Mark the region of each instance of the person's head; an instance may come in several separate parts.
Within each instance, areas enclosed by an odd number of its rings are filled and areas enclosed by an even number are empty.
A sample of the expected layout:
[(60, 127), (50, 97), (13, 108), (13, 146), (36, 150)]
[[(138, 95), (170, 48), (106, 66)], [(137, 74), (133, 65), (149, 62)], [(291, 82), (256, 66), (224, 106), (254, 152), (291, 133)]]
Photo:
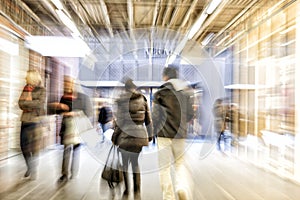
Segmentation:
[(224, 101), (220, 98), (219, 98), (215, 100), (215, 104), (222, 104), (223, 102)]
[(37, 70), (33, 69), (28, 71), (27, 72), (26, 79), (26, 83), (30, 85), (36, 86), (40, 86), (42, 82), (42, 79), (40, 74)]
[(75, 80), (73, 77), (69, 76), (65, 75), (67, 76), (64, 76), (64, 93), (72, 93), (74, 92)]
[(98, 103), (99, 107), (103, 107), (108, 106), (108, 102), (105, 100), (103, 101), (101, 101)]
[(136, 90), (137, 86), (133, 83), (132, 79), (128, 78), (125, 82), (125, 89), (128, 91), (132, 91)]
[(177, 69), (173, 66), (167, 66), (169, 67), (165, 67), (163, 70), (162, 77), (163, 75), (163, 80), (166, 81), (170, 79), (174, 79), (178, 78), (178, 76)]

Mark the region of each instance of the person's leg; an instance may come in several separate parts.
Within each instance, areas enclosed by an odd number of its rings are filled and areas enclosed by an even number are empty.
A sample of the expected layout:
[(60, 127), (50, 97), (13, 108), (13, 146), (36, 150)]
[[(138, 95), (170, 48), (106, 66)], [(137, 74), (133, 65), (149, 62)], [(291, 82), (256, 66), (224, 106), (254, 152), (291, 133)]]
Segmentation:
[(141, 197), (141, 176), (139, 167), (138, 162), (137, 160), (132, 162), (133, 170), (134, 171), (133, 174), (133, 180), (134, 194), (134, 198), (136, 199), (140, 199)]
[(22, 123), (21, 127), (20, 138), (20, 145), (23, 156), (24, 157), (27, 168), (26, 173), (25, 172), (24, 177), (29, 177), (31, 174), (31, 164), (30, 159), (31, 161), (30, 143), (30, 131), (31, 127), (30, 124), (28, 124)]
[(155, 145), (157, 142), (156, 143), (157, 139), (157, 136), (154, 135), (152, 139), (152, 143)]
[(159, 169), (160, 169), (159, 174), (160, 180), (160, 184), (162, 191), (164, 200), (171, 200), (175, 199), (175, 196), (173, 188), (171, 173), (171, 165), (173, 157), (171, 146), (172, 143), (170, 138), (157, 137), (157, 141), (158, 149)]
[(104, 142), (105, 140), (105, 134), (104, 134), (107, 129), (107, 128), (106, 124), (101, 124), (101, 130), (102, 128), (101, 137), (101, 142)]
[(185, 158), (186, 144), (186, 140), (184, 139), (173, 139), (172, 142), (172, 151), (174, 155), (175, 175), (175, 183), (176, 181), (175, 187), (179, 200), (186, 199), (192, 199), (191, 196), (192, 189), (193, 185), (192, 179), (190, 175), (188, 170), (185, 165)]
[(104, 133), (106, 131), (112, 127), (112, 122), (108, 122), (104, 124), (103, 124), (102, 128), (103, 130)]
[(140, 170), (138, 160), (140, 152), (135, 153), (133, 152), (132, 152), (130, 157), (130, 161), (132, 166), (133, 175), (133, 179), (134, 191), (135, 193), (140, 192), (141, 184)]
[(125, 188), (124, 195), (125, 195), (129, 194), (129, 190), (128, 177), (128, 173), (129, 157), (128, 152), (124, 150), (120, 150), (122, 159), (123, 169), (124, 182)]
[(79, 170), (80, 160), (80, 144), (77, 144), (73, 146), (73, 150), (72, 155), (70, 159), (71, 159), (71, 178), (76, 178), (78, 174)]
[(222, 151), (221, 145), (221, 141), (223, 133), (224, 132), (220, 132), (218, 135), (217, 145), (217, 149), (220, 151)]
[(32, 171), (31, 176), (32, 179), (36, 179), (37, 177), (39, 160), (40, 142), (42, 133), (41, 132), (42, 129), (41, 128), (39, 125), (40, 124), (35, 123), (34, 125), (33, 123), (30, 141), (30, 145), (31, 157), (30, 163)]
[(64, 148), (63, 156), (62, 167), (62, 176), (60, 177), (60, 181), (64, 181), (68, 179), (69, 173), (69, 169), (70, 159), (73, 147), (73, 145), (65, 145)]

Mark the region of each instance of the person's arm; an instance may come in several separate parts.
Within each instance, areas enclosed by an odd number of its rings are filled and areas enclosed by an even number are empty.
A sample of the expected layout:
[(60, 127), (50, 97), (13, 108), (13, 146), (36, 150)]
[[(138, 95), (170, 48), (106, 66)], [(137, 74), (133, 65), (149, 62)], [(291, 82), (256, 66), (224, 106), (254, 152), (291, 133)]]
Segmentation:
[(40, 88), (38, 92), (40, 92), (39, 93), (35, 99), (32, 99), (32, 92), (34, 92), (33, 90), (29, 90), (28, 87), (29, 86), (25, 86), (21, 95), (19, 99), (19, 107), (23, 110), (32, 110), (42, 108), (44, 107), (46, 100), (46, 92), (45, 88)]
[(195, 112), (193, 107), (194, 101), (194, 97), (192, 96), (188, 96), (188, 100), (187, 111), (187, 122), (191, 121), (195, 116)]
[(153, 137), (153, 125), (151, 115), (150, 109), (146, 100), (146, 97), (145, 100), (145, 124), (147, 129), (149, 141), (151, 141)]
[(161, 105), (160, 104), (161, 99), (160, 99), (159, 95), (155, 94), (154, 97), (152, 109), (152, 114), (153, 132), (153, 136), (157, 135), (160, 130), (161, 130), (162, 126), (163, 123), (165, 122), (166, 114)]
[(184, 93), (186, 100), (186, 111), (187, 117), (186, 115), (187, 119), (186, 118), (187, 122), (190, 122), (195, 116), (195, 111), (193, 107), (194, 103), (194, 91), (192, 87), (188, 86), (184, 91)]
[(117, 141), (119, 136), (121, 132), (120, 128), (118, 126), (116, 121), (114, 119), (113, 122), (113, 127), (114, 131), (112, 135), (111, 140), (114, 145), (118, 145), (117, 143), (119, 142)]
[(19, 98), (18, 104), (21, 110), (28, 110), (30, 109), (29, 105), (31, 105), (27, 102), (32, 101), (32, 92), (34, 88), (33, 87), (29, 85), (25, 85)]
[(57, 114), (61, 114), (63, 112), (68, 112), (69, 110), (69, 106), (67, 104), (63, 103), (62, 104), (62, 100), (59, 102), (55, 102), (47, 104), (50, 105), (48, 106), (55, 110)]

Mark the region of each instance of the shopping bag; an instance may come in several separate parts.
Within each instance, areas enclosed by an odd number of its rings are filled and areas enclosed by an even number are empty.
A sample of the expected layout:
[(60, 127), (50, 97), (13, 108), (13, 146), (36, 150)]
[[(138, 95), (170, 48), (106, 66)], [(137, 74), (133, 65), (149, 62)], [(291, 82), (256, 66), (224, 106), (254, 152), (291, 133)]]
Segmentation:
[(93, 128), (93, 127), (89, 119), (84, 113), (84, 112), (79, 110), (77, 111), (72, 111), (75, 113), (74, 116), (70, 117), (64, 117), (63, 119), (64, 129), (60, 135), (62, 136), (62, 143), (65, 145), (74, 144), (78, 144), (81, 142), (80, 138), (80, 134)]
[(93, 128), (93, 126), (89, 118), (85, 115), (83, 111), (79, 110), (81, 111), (76, 111), (76, 115), (73, 119), (75, 124), (76, 130), (77, 128), (76, 132), (79, 134), (80, 134), (84, 132)]
[(113, 144), (111, 148), (109, 151), (106, 161), (101, 177), (107, 181), (110, 188), (115, 188), (114, 183), (118, 183), (117, 184), (123, 181), (123, 175), (121, 162), (119, 154), (120, 154), (119, 151), (118, 147), (114, 145)]

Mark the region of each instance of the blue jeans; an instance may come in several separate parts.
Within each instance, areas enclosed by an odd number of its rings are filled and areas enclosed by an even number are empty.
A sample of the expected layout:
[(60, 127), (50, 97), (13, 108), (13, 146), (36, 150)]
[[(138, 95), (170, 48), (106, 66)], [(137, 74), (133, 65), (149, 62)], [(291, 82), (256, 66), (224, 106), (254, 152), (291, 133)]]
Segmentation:
[(100, 123), (100, 125), (102, 129), (103, 133), (112, 127), (112, 122), (108, 122), (104, 124)]

